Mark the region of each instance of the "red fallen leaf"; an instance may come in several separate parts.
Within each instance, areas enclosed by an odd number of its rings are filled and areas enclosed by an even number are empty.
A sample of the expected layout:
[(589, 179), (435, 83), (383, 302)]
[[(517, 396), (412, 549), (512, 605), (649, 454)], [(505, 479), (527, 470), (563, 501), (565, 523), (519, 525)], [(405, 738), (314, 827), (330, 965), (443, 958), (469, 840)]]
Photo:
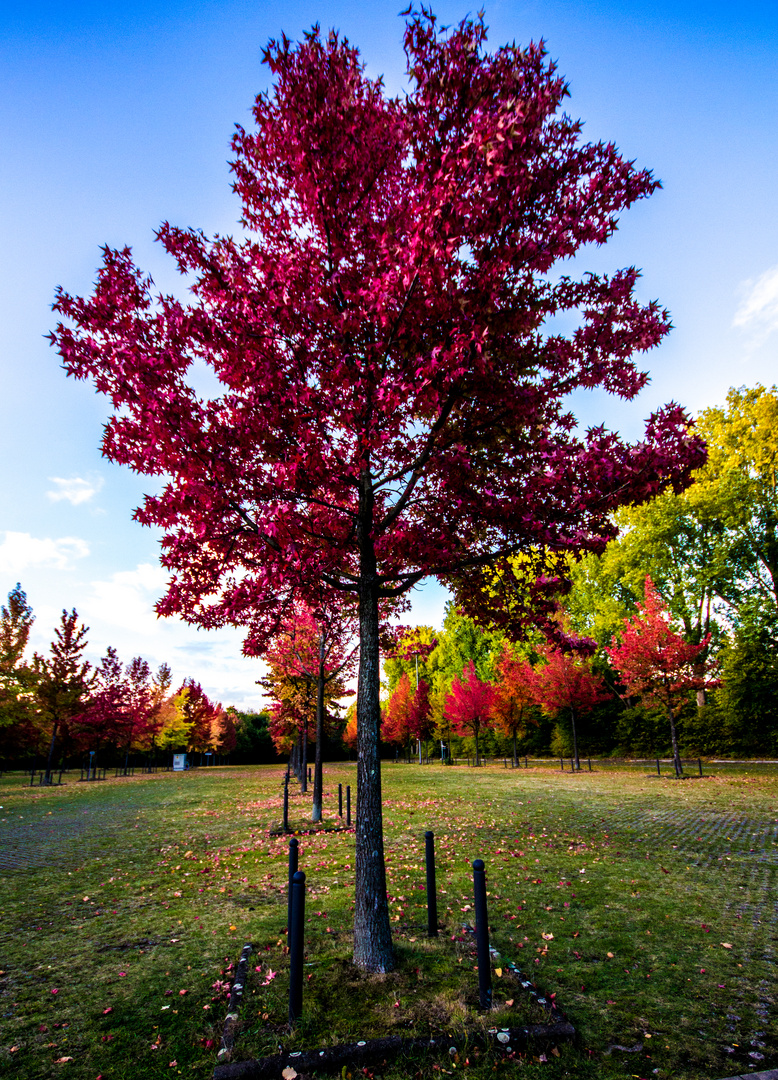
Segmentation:
[(169, 989), (164, 992), (164, 996), (171, 996), (173, 993), (173, 991)]
[(106, 1007), (103, 1011), (103, 1015), (105, 1015), (109, 1014), (113, 1011), (113, 1007), (108, 1006), (110, 1007)]
[(179, 996), (183, 996), (187, 994), (188, 992), (189, 991), (185, 989), (181, 989), (180, 991), (179, 989)]
[(665, 867), (660, 866), (661, 871), (666, 874), (668, 874), (671, 872), (664, 868)]
[(54, 995), (58, 994), (59, 993), (59, 989), (57, 988), (52, 988), (51, 990), (51, 994)]

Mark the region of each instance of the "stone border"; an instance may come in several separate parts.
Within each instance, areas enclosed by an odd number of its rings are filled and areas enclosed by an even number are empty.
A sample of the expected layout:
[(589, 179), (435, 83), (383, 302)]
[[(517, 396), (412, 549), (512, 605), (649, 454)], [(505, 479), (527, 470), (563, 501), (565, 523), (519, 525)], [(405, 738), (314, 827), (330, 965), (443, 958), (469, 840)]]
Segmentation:
[[(452, 1057), (469, 1045), (487, 1046), (495, 1045), (510, 1053), (515, 1050), (526, 1050), (531, 1046), (541, 1049), (551, 1049), (560, 1043), (572, 1043), (576, 1037), (576, 1030), (554, 1000), (537, 989), (534, 983), (512, 961), (502, 962), (534, 1002), (548, 1010), (551, 1022), (518, 1028), (491, 1029), (487, 1032), (475, 1031), (432, 1037), (405, 1038), (393, 1036), (338, 1045), (324, 1049), (281, 1053), (273, 1056), (233, 1063), (229, 1062), (236, 1036), (240, 1005), (248, 973), (248, 959), (253, 947), (248, 942), (243, 948), (233, 984), (221, 1042), (213, 1075), (214, 1080), (276, 1080), (284, 1069), (291, 1066), (297, 1071), (319, 1070), (337, 1072), (349, 1065), (357, 1067), (380, 1063), (388, 1056), (436, 1051), (446, 1048)], [(490, 947), (491, 960), (500, 963), (500, 954)], [(765, 1075), (763, 1080), (778, 1080), (778, 1073)], [(472, 933), (472, 928), (467, 924), (462, 930)]]
[(217, 1054), (217, 1061), (224, 1061), (229, 1060), (235, 1039), (239, 1015), (239, 1010), (248, 974), (248, 961), (252, 948), (251, 943), (246, 943), (243, 947), (231, 991), (227, 1014), (225, 1019), (220, 1048)]
[(283, 1068), (292, 1066), (298, 1073), (314, 1070), (340, 1072), (344, 1066), (362, 1067), (372, 1064), (380, 1064), (385, 1058), (406, 1054), (446, 1050), (453, 1056), (467, 1045), (498, 1045), (508, 1053), (517, 1049), (526, 1050), (531, 1045), (548, 1050), (560, 1043), (571, 1043), (577, 1034), (572, 1025), (566, 1022), (554, 1024), (538, 1024), (523, 1028), (493, 1029), (489, 1032), (406, 1039), (396, 1036), (339, 1045), (325, 1049), (288, 1053), (216, 1066), (213, 1074), (214, 1080), (275, 1080), (282, 1075)]
[(724, 1080), (778, 1080), (778, 1069), (770, 1069), (772, 1070), (762, 1071), (757, 1073), (751, 1072), (740, 1074), (730, 1077), (724, 1078)]

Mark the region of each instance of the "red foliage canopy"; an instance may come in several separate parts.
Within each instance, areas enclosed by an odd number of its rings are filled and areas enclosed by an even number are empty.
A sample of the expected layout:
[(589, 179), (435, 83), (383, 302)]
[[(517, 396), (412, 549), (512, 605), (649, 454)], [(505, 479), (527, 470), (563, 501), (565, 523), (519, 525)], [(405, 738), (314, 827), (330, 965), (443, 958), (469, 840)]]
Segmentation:
[[(653, 177), (622, 158), (612, 143), (582, 143), (580, 125), (559, 110), (568, 90), (540, 45), (506, 46), (489, 55), (481, 18), (441, 32), (430, 12), (410, 13), (405, 35), (409, 92), (394, 99), (365, 74), (357, 51), (344, 40), (312, 31), (301, 43), (271, 42), (263, 56), (276, 81), (254, 104), (255, 131), (236, 129), (233, 167), (246, 238), (214, 237), (164, 224), (157, 237), (192, 284), (192, 302), (152, 294), (152, 282), (135, 267), (129, 250), (105, 249), (94, 295), (84, 300), (59, 291), (55, 307), (68, 321), (52, 335), (70, 375), (91, 379), (114, 403), (102, 446), (110, 459), (167, 479), (161, 494), (148, 496), (136, 517), (163, 531), (163, 561), (172, 578), (158, 609), (209, 626), (250, 620), (270, 637), (300, 589), (312, 603), (323, 583), (360, 599), (361, 645), (355, 959), (364, 968), (384, 971), (392, 963), (380, 826), (378, 605), (400, 596), (427, 575), (449, 576), (529, 547), (597, 550), (612, 533), (610, 512), (624, 501), (644, 499), (669, 483), (683, 485), (705, 455), (682, 410), (672, 404), (649, 419), (644, 440), (632, 446), (600, 427), (580, 436), (566, 406), (573, 389), (598, 387), (632, 399), (646, 382), (631, 356), (658, 343), (670, 327), (658, 304), (641, 305), (634, 296), (635, 268), (574, 279), (553, 269), (583, 245), (604, 243), (615, 230), (619, 212), (658, 187)], [(187, 382), (187, 371), (196, 359), (210, 366), (223, 387), (222, 397), (202, 401)], [(544, 329), (550, 315), (580, 314), (580, 326), (568, 336)]]
[(639, 603), (637, 615), (625, 620), (619, 642), (606, 650), (614, 666), (618, 670), (628, 695), (638, 697), (648, 704), (660, 705), (668, 713), (676, 713), (679, 706), (688, 700), (690, 691), (713, 686), (717, 681), (710, 676), (714, 664), (705, 660), (710, 634), (698, 645), (687, 642), (684, 637), (673, 629), (669, 611), (648, 575), (645, 582), (645, 598), (643, 603)]

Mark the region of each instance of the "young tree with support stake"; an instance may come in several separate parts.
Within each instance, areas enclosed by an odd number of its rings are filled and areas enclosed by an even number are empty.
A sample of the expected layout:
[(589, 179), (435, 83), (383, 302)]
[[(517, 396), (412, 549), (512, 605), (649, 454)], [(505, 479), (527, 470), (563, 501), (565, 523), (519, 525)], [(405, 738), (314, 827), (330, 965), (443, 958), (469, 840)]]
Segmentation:
[(495, 701), (495, 688), (491, 683), (481, 680), (476, 673), (473, 661), (469, 660), (465, 666), (461, 676), (453, 678), (451, 691), (446, 698), (445, 706), (446, 716), (450, 719), (451, 728), (459, 735), (472, 735), (475, 743), (475, 765), (480, 766), (479, 745), (478, 738), (481, 730), (489, 726), (492, 720)]
[(717, 686), (717, 680), (711, 677), (714, 662), (704, 659), (710, 637), (697, 644), (691, 644), (672, 628), (670, 614), (649, 576), (645, 579), (645, 601), (638, 605), (638, 613), (630, 619), (625, 619), (619, 642), (606, 650), (624, 685), (627, 695), (640, 698), (644, 704), (661, 706), (669, 721), (676, 778), (682, 776), (682, 766), (678, 744), (676, 722), (679, 710), (689, 699), (691, 691)]
[[(607, 242), (622, 210), (658, 187), (651, 175), (621, 158), (613, 144), (582, 142), (580, 125), (560, 110), (568, 91), (540, 44), (488, 51), (481, 17), (443, 31), (428, 10), (406, 13), (407, 92), (394, 99), (366, 75), (357, 51), (335, 33), (270, 43), (263, 57), (276, 81), (254, 104), (255, 131), (238, 128), (233, 141), (235, 189), (242, 202), (243, 238), (214, 237), (164, 224), (157, 237), (192, 284), (191, 301), (156, 295), (127, 250), (106, 249), (93, 296), (84, 300), (59, 291), (55, 307), (66, 321), (51, 335), (70, 375), (91, 379), (115, 406), (104, 435), (103, 453), (143, 474), (164, 476), (165, 486), (136, 512), (137, 520), (163, 529), (162, 560), (172, 578), (157, 610), (205, 626), (249, 624), (270, 641), (285, 611), (301, 598), (313, 604), (322, 586), (345, 594), (359, 609), (358, 772), (354, 959), (366, 971), (386, 971), (394, 965), (386, 891), (381, 800), (379, 632), (386, 609), (429, 575), (444, 581), (538, 545), (565, 551), (599, 550), (612, 534), (611, 513), (620, 503), (647, 498), (670, 484), (682, 487), (705, 454), (682, 409), (671, 404), (649, 419), (644, 440), (632, 446), (601, 427), (580, 435), (567, 407), (572, 390), (598, 387), (631, 400), (647, 381), (631, 357), (659, 343), (670, 325), (657, 303), (642, 304), (634, 297), (637, 270), (572, 277), (559, 270), (582, 246)], [(186, 376), (195, 361), (207, 363), (223, 386), (222, 397), (201, 401)], [(548, 318), (570, 311), (579, 323), (569, 336), (546, 329)], [(459, 603), (476, 605), (481, 593), (474, 587)]]
[[(262, 683), (282, 697), (298, 690), (302, 682), (303, 696), (309, 698), (315, 687), (315, 753), (312, 820), (317, 823), (323, 817), (323, 762), (322, 753), (327, 703), (346, 695), (345, 679), (352, 675), (356, 666), (356, 647), (353, 642), (356, 626), (355, 612), (330, 600), (329, 604), (320, 603), (315, 610), (304, 604), (298, 604), (287, 616), (270, 648), (263, 647), (263, 637), (255, 644), (250, 633), (244, 645), (246, 655), (265, 655), (271, 670), (271, 677)], [(308, 713), (306, 709), (297, 721), (302, 728), (302, 790), (306, 791), (307, 767)], [(275, 712), (279, 721), (284, 714), (291, 719), (292, 713), (282, 707)]]
[(602, 678), (592, 673), (590, 661), (587, 657), (564, 652), (559, 647), (547, 646), (540, 650), (544, 661), (534, 671), (535, 699), (544, 711), (551, 716), (569, 716), (571, 724), (575, 770), (580, 770), (580, 764), (576, 725), (576, 714), (588, 711), (609, 697)]

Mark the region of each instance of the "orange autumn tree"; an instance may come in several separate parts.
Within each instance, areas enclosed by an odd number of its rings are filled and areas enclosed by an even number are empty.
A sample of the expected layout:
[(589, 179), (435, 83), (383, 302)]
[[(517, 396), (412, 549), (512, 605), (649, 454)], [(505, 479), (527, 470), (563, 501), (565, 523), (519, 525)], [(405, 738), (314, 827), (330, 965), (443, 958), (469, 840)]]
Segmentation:
[(505, 643), (496, 667), (498, 681), (495, 687), (493, 717), (495, 728), (507, 737), (512, 738), (514, 766), (518, 764), (517, 745), (518, 737), (525, 734), (529, 723), (537, 725), (537, 721), (531, 713), (536, 705), (535, 688), (535, 676), (530, 663), (515, 656), (509, 645)]

